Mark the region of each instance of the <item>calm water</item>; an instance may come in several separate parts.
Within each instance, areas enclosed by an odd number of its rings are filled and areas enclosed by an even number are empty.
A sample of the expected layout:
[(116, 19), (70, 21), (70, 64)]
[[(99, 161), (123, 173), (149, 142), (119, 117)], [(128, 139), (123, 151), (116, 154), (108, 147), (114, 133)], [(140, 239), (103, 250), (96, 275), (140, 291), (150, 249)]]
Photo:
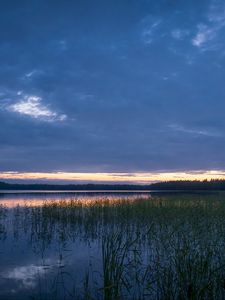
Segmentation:
[(21, 299), (132, 299), (166, 299), (166, 293), (172, 299), (225, 299), (225, 251), (225, 193), (198, 194), (166, 193), (162, 194), (142, 192), (128, 193), (91, 192), (69, 193), (60, 192), (54, 193), (23, 193), (0, 193), (0, 300)]

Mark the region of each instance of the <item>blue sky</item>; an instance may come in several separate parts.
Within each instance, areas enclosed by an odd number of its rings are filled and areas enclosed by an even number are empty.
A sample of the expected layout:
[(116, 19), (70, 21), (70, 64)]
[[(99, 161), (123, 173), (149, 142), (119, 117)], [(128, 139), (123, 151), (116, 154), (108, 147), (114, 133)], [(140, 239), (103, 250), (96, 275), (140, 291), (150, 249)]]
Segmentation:
[(169, 172), (225, 169), (225, 2), (220, 0), (198, 1), (179, 1), (123, 0), (93, 1), (22, 0), (1, 2), (0, 20), (0, 172), (105, 172)]

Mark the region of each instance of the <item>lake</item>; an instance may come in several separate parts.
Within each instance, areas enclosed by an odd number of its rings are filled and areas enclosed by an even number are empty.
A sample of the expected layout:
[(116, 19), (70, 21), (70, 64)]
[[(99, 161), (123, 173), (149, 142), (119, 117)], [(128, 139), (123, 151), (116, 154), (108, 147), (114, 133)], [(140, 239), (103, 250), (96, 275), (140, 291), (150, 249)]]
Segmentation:
[(101, 192), (69, 192), (14, 191), (14, 192), (0, 192), (0, 300), (51, 299), (152, 299), (225, 299), (225, 193), (221, 192), (200, 193), (164, 192)]

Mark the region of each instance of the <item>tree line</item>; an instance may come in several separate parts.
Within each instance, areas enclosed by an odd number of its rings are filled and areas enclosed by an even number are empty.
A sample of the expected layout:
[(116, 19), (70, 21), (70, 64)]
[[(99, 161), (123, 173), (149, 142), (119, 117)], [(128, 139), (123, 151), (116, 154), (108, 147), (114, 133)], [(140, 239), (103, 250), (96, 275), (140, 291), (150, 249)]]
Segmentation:
[(202, 181), (194, 180), (196, 181), (183, 180), (178, 181), (173, 181), (159, 182), (146, 185), (134, 184), (32, 184), (18, 184), (12, 183), (0, 182), (0, 190), (56, 190), (66, 190), (64, 191), (72, 190), (76, 191), (77, 189), (82, 191), (87, 190), (94, 190), (92, 191), (101, 190), (108, 190), (106, 191), (115, 190), (129, 190), (133, 191), (142, 190), (199, 190), (225, 190), (225, 180), (206, 180)]

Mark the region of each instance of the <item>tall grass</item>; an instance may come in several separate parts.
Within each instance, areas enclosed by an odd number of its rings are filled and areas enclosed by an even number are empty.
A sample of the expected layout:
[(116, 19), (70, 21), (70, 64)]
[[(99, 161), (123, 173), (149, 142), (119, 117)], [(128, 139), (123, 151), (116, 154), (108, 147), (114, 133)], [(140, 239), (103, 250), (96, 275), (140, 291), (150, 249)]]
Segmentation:
[(0, 241), (5, 239), (6, 237), (7, 232), (6, 229), (7, 227), (5, 223), (7, 216), (7, 210), (4, 206), (0, 205)]
[[(192, 195), (177, 195), (155, 196), (148, 199), (120, 199), (114, 200), (109, 198), (93, 199), (89, 201), (80, 200), (58, 201), (60, 202), (46, 201), (39, 207), (28, 206), (15, 208), (12, 222), (16, 238), (22, 234), (27, 236), (33, 248), (42, 253), (55, 241), (66, 247), (67, 243), (78, 240), (90, 244), (97, 242), (99, 254), (95, 259), (99, 261), (97, 269), (88, 268), (83, 279), (83, 290), (73, 299), (103, 299), (107, 300), (126, 299), (178, 299), (225, 299), (225, 195), (221, 193), (207, 195), (196, 194)], [(68, 297), (75, 294), (67, 292)]]

